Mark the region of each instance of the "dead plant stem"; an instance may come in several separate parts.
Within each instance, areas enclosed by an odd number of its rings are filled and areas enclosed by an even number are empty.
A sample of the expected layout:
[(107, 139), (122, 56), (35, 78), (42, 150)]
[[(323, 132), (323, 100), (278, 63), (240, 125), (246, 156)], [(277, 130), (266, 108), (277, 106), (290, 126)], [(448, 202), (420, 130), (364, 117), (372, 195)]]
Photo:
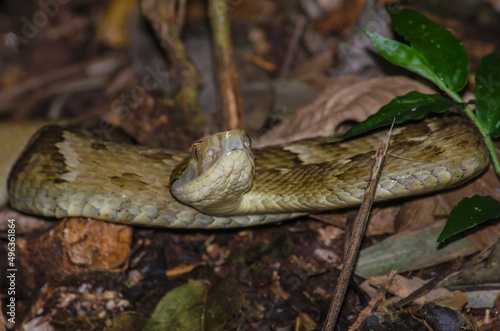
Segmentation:
[(222, 130), (229, 130), (243, 126), (244, 118), (244, 108), (241, 88), (235, 62), (233, 49), (231, 41), (228, 17), (226, 7), (227, 7), (226, 0), (209, 0), (209, 6), (210, 20), (213, 32), (214, 44), (214, 50), (216, 66), (219, 100), (219, 108), (222, 116)]
[(325, 331), (333, 331), (337, 321), (338, 317), (350, 279), (354, 270), (360, 246), (366, 227), (375, 195), (378, 182), (380, 178), (385, 161), (388, 146), (388, 142), (385, 147), (379, 148), (376, 152), (374, 158), (374, 163), (366, 191), (359, 211), (354, 223), (354, 229), (352, 234), (348, 252), (335, 289), (328, 315), (322, 330)]

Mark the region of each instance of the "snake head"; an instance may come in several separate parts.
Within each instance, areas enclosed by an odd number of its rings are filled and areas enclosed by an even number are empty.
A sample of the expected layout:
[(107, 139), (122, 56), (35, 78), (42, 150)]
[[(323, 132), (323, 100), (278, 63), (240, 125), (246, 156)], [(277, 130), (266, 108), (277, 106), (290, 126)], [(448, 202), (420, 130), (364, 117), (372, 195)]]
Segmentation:
[(176, 199), (205, 213), (214, 215), (223, 214), (236, 210), (243, 194), (251, 189), (255, 172), (254, 156), (251, 150), (251, 140), (244, 130), (238, 129), (216, 134), (204, 141), (193, 144), (191, 156), (183, 162), (173, 171), (171, 179), (171, 193)]

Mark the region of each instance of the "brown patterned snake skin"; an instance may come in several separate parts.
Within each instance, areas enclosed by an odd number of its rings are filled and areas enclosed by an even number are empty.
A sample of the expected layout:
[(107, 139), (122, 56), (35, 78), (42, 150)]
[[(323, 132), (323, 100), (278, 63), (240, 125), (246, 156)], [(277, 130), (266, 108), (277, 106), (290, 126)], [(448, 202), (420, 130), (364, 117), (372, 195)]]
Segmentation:
[[(368, 181), (374, 150), (388, 139), (386, 130), (345, 141), (333, 141), (322, 138), (303, 140), (287, 144), (251, 150), (249, 139), (241, 129), (217, 134), (205, 141), (194, 145), (192, 154), (149, 149), (144, 147), (92, 140), (56, 126), (50, 126), (42, 129), (35, 135), (13, 168), (7, 184), (11, 207), (30, 214), (53, 217), (79, 216), (140, 225), (179, 228), (214, 228), (243, 227), (288, 219), (304, 213), (359, 205)], [(388, 158), (377, 189), (376, 201), (432, 192), (460, 184), (483, 171), (489, 165), (489, 156), (480, 136), (467, 120), (456, 117), (448, 120), (431, 119), (393, 129)]]

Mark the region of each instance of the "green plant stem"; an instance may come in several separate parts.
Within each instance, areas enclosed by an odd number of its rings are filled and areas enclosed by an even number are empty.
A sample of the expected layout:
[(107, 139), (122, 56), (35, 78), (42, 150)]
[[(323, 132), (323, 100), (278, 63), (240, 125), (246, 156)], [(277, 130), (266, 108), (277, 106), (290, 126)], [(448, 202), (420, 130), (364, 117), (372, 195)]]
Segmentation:
[[(473, 110), (468, 106), (463, 109), (476, 126), (483, 137), (484, 140), (490, 153), (491, 159), (498, 177), (500, 177), (500, 161), (494, 147), (491, 137), (485, 130), (483, 126), (479, 121)], [(455, 92), (450, 90), (446, 87), (439, 87), (446, 92), (453, 99), (458, 102), (463, 103), (463, 99)]]
[(466, 114), (471, 118), (477, 127), (483, 137), (490, 152), (491, 159), (493, 163), (496, 172), (499, 177), (500, 175), (500, 162), (494, 146), (491, 137), (485, 130), (483, 126), (478, 121), (476, 116), (472, 110), (467, 106), (464, 110), (465, 110)]

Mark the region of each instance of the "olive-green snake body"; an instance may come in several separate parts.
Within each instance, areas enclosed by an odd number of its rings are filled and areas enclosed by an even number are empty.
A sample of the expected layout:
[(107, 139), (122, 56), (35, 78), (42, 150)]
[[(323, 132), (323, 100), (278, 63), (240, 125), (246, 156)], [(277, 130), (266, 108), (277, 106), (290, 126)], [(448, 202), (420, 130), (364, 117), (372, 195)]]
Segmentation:
[[(13, 168), (8, 181), (9, 202), (13, 208), (31, 214), (53, 217), (80, 216), (141, 225), (178, 228), (220, 228), (249, 226), (288, 219), (305, 213), (360, 205), (369, 178), (372, 160), (376, 148), (387, 141), (387, 130), (344, 141), (333, 141), (326, 138), (316, 138), (251, 150), (249, 139), (241, 129), (217, 134), (205, 141), (194, 145), (192, 154), (150, 149), (143, 147), (94, 140), (55, 126), (49, 126), (42, 129), (34, 136)], [(457, 185), (482, 172), (489, 163), (487, 150), (475, 128), (465, 119), (457, 117), (446, 120), (432, 119), (395, 128), (390, 140), (389, 155), (378, 185), (376, 201), (427, 193)]]

